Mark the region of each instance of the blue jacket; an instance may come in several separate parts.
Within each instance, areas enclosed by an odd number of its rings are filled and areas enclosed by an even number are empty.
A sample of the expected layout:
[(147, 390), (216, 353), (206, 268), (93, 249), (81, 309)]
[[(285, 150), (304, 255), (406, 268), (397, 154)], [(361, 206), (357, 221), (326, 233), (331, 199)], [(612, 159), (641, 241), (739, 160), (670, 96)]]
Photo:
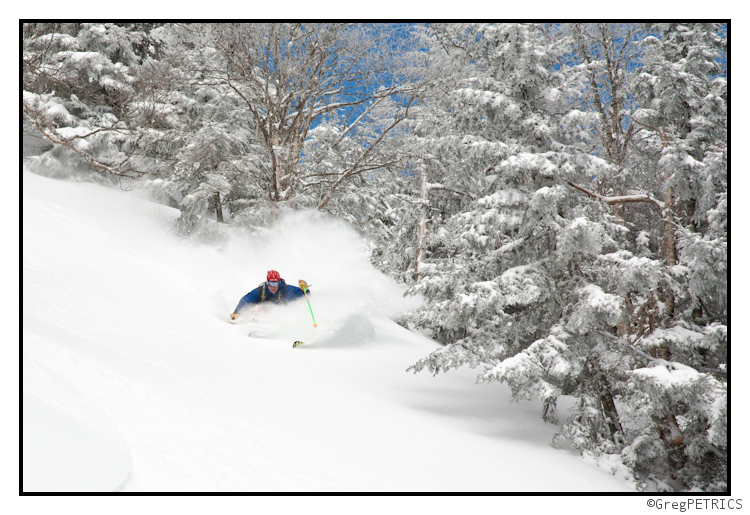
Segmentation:
[(277, 290), (276, 294), (272, 294), (268, 288), (265, 282), (241, 298), (234, 312), (238, 314), (240, 310), (245, 308), (249, 304), (259, 304), (263, 302), (285, 303), (306, 296), (301, 288), (295, 286), (287, 285), (282, 278), (281, 284)]

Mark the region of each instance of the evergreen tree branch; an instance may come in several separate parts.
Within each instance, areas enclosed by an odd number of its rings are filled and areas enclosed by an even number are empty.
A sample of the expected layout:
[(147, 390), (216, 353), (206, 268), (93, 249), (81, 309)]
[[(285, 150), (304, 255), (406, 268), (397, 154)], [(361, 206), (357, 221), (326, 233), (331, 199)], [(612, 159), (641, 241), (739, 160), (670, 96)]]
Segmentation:
[[(70, 138), (65, 138), (55, 129), (49, 119), (25, 101), (23, 101), (24, 115), (28, 119), (33, 123), (41, 135), (53, 143), (64, 147), (82, 158), (89, 164), (99, 171), (118, 176), (143, 176), (150, 173), (132, 168), (134, 167), (123, 168), (130, 160), (137, 150), (142, 135), (134, 142), (132, 151), (120, 163), (113, 167), (105, 165), (88, 153), (76, 147), (72, 141), (78, 137)], [(100, 131), (96, 130), (92, 134)]]

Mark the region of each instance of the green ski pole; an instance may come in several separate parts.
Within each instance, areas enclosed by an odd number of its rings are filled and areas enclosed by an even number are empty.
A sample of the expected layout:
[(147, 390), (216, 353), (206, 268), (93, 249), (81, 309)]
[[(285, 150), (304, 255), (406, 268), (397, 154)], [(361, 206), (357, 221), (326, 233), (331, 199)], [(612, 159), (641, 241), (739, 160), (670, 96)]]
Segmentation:
[(313, 322), (314, 327), (316, 328), (317, 326), (311, 306), (305, 288), (301, 288), (306, 299), (309, 307)]

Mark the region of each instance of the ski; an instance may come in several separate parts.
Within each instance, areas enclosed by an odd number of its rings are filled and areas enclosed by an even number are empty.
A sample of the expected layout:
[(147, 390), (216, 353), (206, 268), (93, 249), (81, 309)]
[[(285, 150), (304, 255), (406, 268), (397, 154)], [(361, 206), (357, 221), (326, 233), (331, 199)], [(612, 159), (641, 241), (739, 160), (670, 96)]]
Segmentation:
[(293, 348), (295, 348), (299, 346), (303, 345), (304, 342), (300, 341), (295, 341), (293, 344)]

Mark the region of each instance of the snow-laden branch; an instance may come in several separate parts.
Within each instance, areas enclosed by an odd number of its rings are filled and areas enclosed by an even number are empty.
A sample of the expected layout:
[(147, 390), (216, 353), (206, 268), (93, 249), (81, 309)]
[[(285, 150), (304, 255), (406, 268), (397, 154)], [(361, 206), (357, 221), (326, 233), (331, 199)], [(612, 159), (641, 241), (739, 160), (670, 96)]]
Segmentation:
[(624, 196), (610, 197), (601, 195), (582, 186), (576, 184), (571, 181), (567, 181), (569, 185), (581, 191), (610, 205), (618, 205), (628, 203), (646, 202), (653, 206), (659, 213), (661, 215), (665, 205), (661, 202), (646, 194), (641, 194)]
[(426, 186), (428, 190), (443, 190), (451, 192), (460, 195), (468, 197), (472, 200), (475, 200), (475, 197), (468, 193), (448, 187), (438, 183), (427, 183)]
[[(136, 170), (131, 167), (123, 169), (124, 165), (129, 162), (134, 154), (143, 135), (141, 134), (135, 142), (133, 146), (133, 150), (128, 154), (124, 160), (114, 167), (107, 166), (99, 161), (94, 157), (73, 145), (72, 141), (80, 136), (69, 138), (63, 137), (53, 126), (51, 122), (41, 113), (30, 105), (24, 100), (22, 103), (24, 108), (24, 115), (31, 119), (37, 129), (46, 139), (55, 144), (61, 145), (80, 156), (89, 164), (100, 171), (119, 176), (131, 176), (131, 174), (138, 176), (148, 175), (148, 172)], [(88, 136), (100, 131), (96, 130), (86, 136)]]

